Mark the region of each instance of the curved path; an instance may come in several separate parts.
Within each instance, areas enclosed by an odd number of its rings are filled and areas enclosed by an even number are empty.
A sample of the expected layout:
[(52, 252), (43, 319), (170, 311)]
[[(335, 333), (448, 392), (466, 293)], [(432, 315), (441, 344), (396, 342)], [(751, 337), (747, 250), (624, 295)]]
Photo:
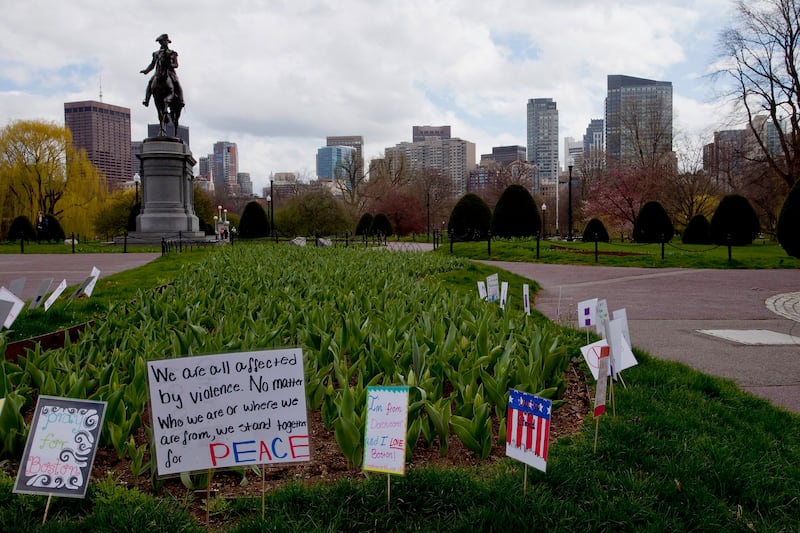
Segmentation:
[(607, 299), (610, 311), (626, 307), (633, 344), (656, 357), (683, 362), (703, 372), (732, 379), (744, 389), (792, 411), (800, 412), (800, 291), (800, 270), (726, 270), (652, 269), (617, 267), (579, 266), (484, 261), (490, 264), (537, 281), (543, 288), (537, 294), (535, 304), (537, 309), (554, 321), (577, 325), (577, 302), (596, 297)]

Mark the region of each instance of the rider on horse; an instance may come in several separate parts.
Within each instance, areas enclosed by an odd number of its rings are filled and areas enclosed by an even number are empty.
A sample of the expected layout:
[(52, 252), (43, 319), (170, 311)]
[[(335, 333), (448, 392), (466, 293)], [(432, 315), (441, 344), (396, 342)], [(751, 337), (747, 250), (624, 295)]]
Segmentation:
[[(173, 99), (182, 105), (183, 103), (183, 92), (175, 70), (178, 66), (177, 52), (170, 50), (168, 46), (171, 42), (167, 34), (162, 34), (156, 40), (162, 47), (153, 53), (151, 63), (144, 69), (139, 72), (146, 74), (150, 72), (160, 64), (166, 65), (167, 72), (166, 73), (167, 83), (172, 85)], [(144, 101), (142, 102), (145, 107), (149, 106), (149, 101), (151, 97), (153, 84), (159, 74), (159, 68), (156, 71), (147, 84), (146, 92)]]

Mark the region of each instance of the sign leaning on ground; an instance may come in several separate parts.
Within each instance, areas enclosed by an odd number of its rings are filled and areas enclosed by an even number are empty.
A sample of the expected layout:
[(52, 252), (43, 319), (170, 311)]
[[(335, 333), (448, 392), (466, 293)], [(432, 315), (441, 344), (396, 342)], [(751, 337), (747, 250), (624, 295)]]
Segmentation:
[(153, 434), (158, 475), (162, 476), (191, 471), (262, 464), (310, 461), (310, 448), (307, 418), (302, 349), (296, 348), (178, 358), (148, 362)]
[(39, 396), (13, 492), (17, 493), (42, 494), (81, 498), (85, 496), (105, 413), (106, 402)]

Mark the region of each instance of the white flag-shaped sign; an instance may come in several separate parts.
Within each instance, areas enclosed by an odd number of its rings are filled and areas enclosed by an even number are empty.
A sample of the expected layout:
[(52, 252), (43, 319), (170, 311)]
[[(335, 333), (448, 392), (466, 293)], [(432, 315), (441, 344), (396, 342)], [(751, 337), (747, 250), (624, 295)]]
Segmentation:
[(585, 300), (578, 303), (578, 327), (581, 328), (596, 326), (597, 322), (597, 305), (598, 301), (596, 297), (592, 299)]
[(506, 449), (507, 455), (544, 472), (546, 468), (552, 401), (532, 394), (510, 389), (507, 418)]
[(488, 276), (486, 280), (488, 300), (490, 302), (494, 302), (498, 301), (500, 297), (499, 292), (499, 278), (498, 274), (493, 274)]
[(507, 301), (508, 287), (508, 282), (502, 282), (501, 284), (500, 301), (500, 308), (504, 310)]
[[(595, 380), (599, 380), (599, 371), (603, 350), (609, 350), (609, 345), (606, 339), (603, 339), (579, 348)], [(607, 357), (601, 362), (608, 367), (610, 357)], [(608, 375), (608, 370), (606, 370), (606, 375)]]

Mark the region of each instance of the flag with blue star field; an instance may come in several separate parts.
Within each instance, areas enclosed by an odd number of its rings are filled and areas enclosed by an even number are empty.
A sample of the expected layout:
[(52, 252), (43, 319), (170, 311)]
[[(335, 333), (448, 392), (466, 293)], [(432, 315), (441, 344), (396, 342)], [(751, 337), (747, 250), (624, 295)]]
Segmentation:
[(506, 447), (507, 455), (544, 472), (546, 468), (550, 422), (552, 404), (551, 400), (528, 393), (510, 389), (507, 418)]

